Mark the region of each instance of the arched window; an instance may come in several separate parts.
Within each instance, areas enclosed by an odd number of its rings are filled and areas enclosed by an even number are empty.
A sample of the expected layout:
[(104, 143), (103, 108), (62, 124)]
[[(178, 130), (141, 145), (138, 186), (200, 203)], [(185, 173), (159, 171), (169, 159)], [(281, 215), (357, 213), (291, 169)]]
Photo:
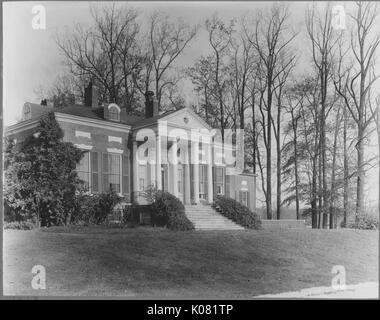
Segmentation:
[(109, 119), (115, 121), (120, 121), (120, 108), (115, 104), (111, 104), (110, 106), (109, 104), (108, 111), (109, 115)]
[(30, 120), (31, 118), (31, 111), (29, 103), (28, 105), (27, 103), (24, 107), (24, 120)]

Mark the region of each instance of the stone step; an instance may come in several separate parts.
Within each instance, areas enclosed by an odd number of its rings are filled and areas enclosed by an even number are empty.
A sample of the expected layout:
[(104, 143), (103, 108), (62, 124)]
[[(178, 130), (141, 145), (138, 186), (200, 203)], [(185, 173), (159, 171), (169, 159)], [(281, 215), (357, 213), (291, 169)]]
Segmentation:
[(190, 221), (192, 221), (194, 225), (196, 230), (244, 230), (244, 227), (237, 224), (231, 220), (225, 217), (216, 211), (209, 205), (201, 205), (195, 206), (189, 205), (185, 205), (185, 212)]

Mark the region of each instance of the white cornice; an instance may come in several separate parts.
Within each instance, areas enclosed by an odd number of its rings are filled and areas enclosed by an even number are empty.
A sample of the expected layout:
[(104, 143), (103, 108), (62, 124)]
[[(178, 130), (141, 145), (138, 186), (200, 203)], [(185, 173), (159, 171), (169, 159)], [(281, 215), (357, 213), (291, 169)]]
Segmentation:
[(112, 122), (106, 122), (102, 120), (93, 119), (91, 118), (72, 115), (58, 112), (55, 112), (55, 114), (57, 121), (61, 121), (76, 124), (86, 125), (105, 129), (109, 129), (122, 132), (127, 133), (131, 130), (131, 126), (130, 125)]
[(37, 127), (39, 124), (39, 119), (33, 119), (35, 120), (31, 120), (23, 121), (19, 123), (6, 127), (4, 133), (5, 131), (5, 135), (15, 134), (25, 130), (31, 129)]

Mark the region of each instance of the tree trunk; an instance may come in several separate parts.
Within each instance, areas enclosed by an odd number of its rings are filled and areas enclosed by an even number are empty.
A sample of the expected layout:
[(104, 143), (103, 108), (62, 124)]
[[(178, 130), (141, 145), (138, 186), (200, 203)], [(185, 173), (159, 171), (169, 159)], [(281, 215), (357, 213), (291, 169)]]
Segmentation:
[(344, 159), (344, 177), (343, 198), (343, 227), (346, 227), (347, 223), (348, 207), (348, 182), (349, 184), (348, 177), (348, 162), (347, 141), (347, 131), (348, 119), (347, 108), (345, 104), (344, 109), (344, 118), (343, 137)]
[(321, 153), (319, 153), (318, 158), (318, 228), (321, 228), (322, 224), (322, 213), (323, 207), (322, 188), (322, 159)]
[(358, 129), (358, 133), (357, 152), (357, 199), (356, 204), (355, 221), (358, 222), (360, 214), (362, 214), (363, 209), (364, 205), (364, 192), (363, 188), (364, 180), (364, 171), (363, 169), (364, 159), (363, 155), (364, 151), (363, 141), (364, 135), (363, 130), (360, 126)]
[(277, 194), (276, 192), (277, 200), (277, 219), (280, 220), (281, 210), (281, 151), (280, 140), (281, 120), (280, 122), (281, 117), (280, 104), (278, 105), (277, 122), (277, 137), (276, 141), (277, 155)]
[(255, 96), (253, 92), (252, 97), (252, 121), (253, 139), (253, 145), (254, 143), (253, 152), (253, 174), (256, 174), (256, 126), (255, 107)]
[(294, 158), (295, 156), (294, 162), (295, 182), (296, 203), (296, 217), (298, 221), (300, 219), (299, 200), (299, 186), (298, 165), (298, 157), (297, 142), (298, 144), (297, 137), (297, 121), (294, 117), (293, 110), (291, 114), (292, 118), (293, 135), (294, 151)]
[(335, 191), (335, 176), (336, 164), (337, 144), (337, 140), (339, 131), (340, 119), (340, 111), (339, 109), (337, 114), (336, 121), (336, 125), (334, 134), (333, 153), (332, 165), (331, 180), (330, 204), (329, 209), (329, 228), (332, 229), (336, 228), (335, 221), (336, 221), (335, 217), (336, 215), (334, 206), (335, 198), (336, 198)]
[(272, 220), (272, 199), (271, 194), (272, 196), (271, 173), (271, 154), (272, 132), (272, 124), (271, 122), (272, 118), (271, 114), (272, 96), (272, 76), (269, 71), (268, 76), (267, 85), (267, 141), (267, 157), (266, 161), (267, 167), (267, 172), (266, 176), (267, 180), (267, 196), (266, 200), (267, 210), (267, 219)]

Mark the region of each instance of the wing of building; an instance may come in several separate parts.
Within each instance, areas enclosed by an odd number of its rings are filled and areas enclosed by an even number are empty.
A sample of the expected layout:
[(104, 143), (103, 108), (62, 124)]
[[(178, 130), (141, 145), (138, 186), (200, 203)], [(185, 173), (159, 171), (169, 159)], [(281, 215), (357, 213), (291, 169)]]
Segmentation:
[[(190, 108), (186, 108), (159, 114), (153, 93), (147, 92), (145, 117), (128, 116), (125, 109), (113, 104), (101, 107), (96, 104), (97, 98), (91, 84), (85, 90), (85, 105), (74, 105), (60, 109), (54, 109), (45, 99), (39, 104), (25, 103), (23, 109), (23, 120), (16, 124), (6, 128), (5, 134), (18, 140), (35, 133), (42, 115), (53, 112), (64, 133), (64, 140), (72, 143), (79, 148), (88, 151), (77, 168), (79, 176), (87, 185), (91, 192), (105, 192), (112, 189), (123, 195), (128, 203), (144, 204), (143, 192), (151, 185), (174, 194), (185, 204), (197, 204), (203, 201), (211, 203), (216, 194), (221, 194), (235, 199), (255, 210), (256, 180), (253, 174), (244, 171), (241, 165), (245, 159), (236, 159), (236, 164), (228, 165), (222, 161), (216, 161), (220, 151), (212, 130), (208, 124)], [(231, 154), (235, 152), (231, 146)]]

